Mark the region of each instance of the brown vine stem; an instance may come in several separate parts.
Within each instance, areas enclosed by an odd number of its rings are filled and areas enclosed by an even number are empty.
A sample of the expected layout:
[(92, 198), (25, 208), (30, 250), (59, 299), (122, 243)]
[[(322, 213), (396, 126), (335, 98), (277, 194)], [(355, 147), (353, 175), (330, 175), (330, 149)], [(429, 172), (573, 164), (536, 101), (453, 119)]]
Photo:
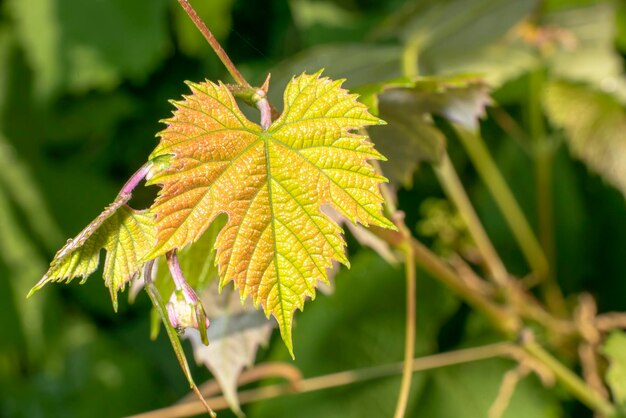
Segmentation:
[[(299, 390), (294, 391), (291, 383), (276, 384), (240, 392), (239, 398), (241, 405), (280, 396), (297, 394), (338, 387), (352, 384), (396, 375), (402, 372), (405, 363), (401, 362), (341, 372), (305, 379), (299, 382)], [(424, 371), (459, 364), (499, 357), (506, 357), (513, 356), (520, 349), (512, 343), (503, 342), (494, 344), (416, 358), (411, 363), (412, 372)], [(194, 401), (135, 415), (127, 418), (180, 418), (193, 416), (203, 412), (203, 408), (199, 401)], [(224, 397), (220, 396), (206, 401), (216, 410), (225, 409), (229, 406)]]
[(231, 60), (228, 55), (196, 12), (191, 5), (188, 0), (178, 0), (179, 3), (202, 34), (235, 81), (239, 84), (246, 87), (251, 87), (250, 85)]
[[(294, 365), (284, 362), (268, 362), (257, 364), (252, 368), (244, 370), (239, 376), (237, 380), (237, 386), (239, 387), (265, 379), (270, 378), (283, 378), (289, 383), (296, 393), (299, 389), (299, 385), (303, 378), (299, 369)], [(212, 379), (199, 386), (200, 393), (206, 398), (218, 395), (223, 392), (218, 380)], [(196, 400), (195, 393), (189, 393), (178, 402), (178, 404), (192, 402)]]

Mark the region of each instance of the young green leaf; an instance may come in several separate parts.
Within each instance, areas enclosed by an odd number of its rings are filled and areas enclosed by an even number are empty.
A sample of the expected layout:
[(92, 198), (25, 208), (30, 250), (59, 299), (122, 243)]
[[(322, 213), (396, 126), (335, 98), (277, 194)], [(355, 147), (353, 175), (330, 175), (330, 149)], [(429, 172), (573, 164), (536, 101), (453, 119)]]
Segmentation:
[(291, 325), (294, 311), (302, 308), (306, 297), (314, 297), (317, 280), (327, 281), (326, 270), (334, 259), (348, 265), (341, 229), (320, 210), (321, 205), (329, 204), (353, 222), (390, 228), (395, 226), (381, 214), (382, 198), (377, 186), (386, 179), (376, 173), (366, 160), (384, 158), (364, 136), (353, 132), (365, 126), (385, 123), (369, 113), (364, 105), (356, 101), (356, 96), (341, 88), (342, 81), (334, 81), (316, 74), (303, 74), (291, 80), (284, 92), (284, 113), (265, 131), (258, 125), (246, 119), (226, 86), (209, 82), (189, 84), (193, 93), (182, 101), (173, 102), (177, 109), (160, 136), (162, 140), (150, 158), (172, 155), (169, 166), (149, 181), (163, 186), (151, 210), (155, 212), (158, 242), (147, 258), (155, 257), (193, 242), (198, 239), (218, 214), (227, 213), (229, 220), (216, 239), (217, 257), (222, 286), (233, 280), (243, 297), (251, 296), (256, 306), (261, 303), (268, 317), (271, 313), (277, 318), (283, 338), (291, 352)]
[(109, 289), (114, 307), (117, 311), (117, 292), (123, 289), (128, 282), (138, 273), (143, 263), (142, 258), (155, 243), (155, 232), (153, 216), (147, 211), (136, 211), (126, 205), (129, 196), (120, 196), (73, 239), (69, 240), (65, 246), (58, 252), (51, 263), (48, 271), (30, 292), (29, 296), (49, 282), (68, 282), (77, 277), (82, 277), (82, 284), (98, 267), (100, 250), (104, 248), (107, 252), (104, 268), (104, 276), (105, 284)]

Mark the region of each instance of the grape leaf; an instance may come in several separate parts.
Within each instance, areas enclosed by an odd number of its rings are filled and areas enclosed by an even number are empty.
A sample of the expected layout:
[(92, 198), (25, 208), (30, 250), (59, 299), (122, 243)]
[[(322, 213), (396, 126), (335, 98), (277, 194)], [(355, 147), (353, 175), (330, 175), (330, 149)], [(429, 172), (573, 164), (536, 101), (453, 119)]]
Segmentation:
[(412, 185), (413, 174), (420, 163), (424, 162), (434, 164), (438, 163), (445, 152), (446, 138), (433, 122), (432, 115), (438, 115), (471, 130), (477, 130), (479, 118), (485, 116), (485, 108), (491, 101), (488, 87), (481, 78), (470, 75), (420, 77), (411, 81), (399, 79), (368, 86), (361, 91), (367, 92), (365, 98), (373, 103), (378, 110), (380, 116), (388, 122), (388, 127), (371, 126), (368, 130), (375, 144), (394, 164), (383, 164), (383, 170), (393, 184), (398, 184), (408, 187)]
[(125, 204), (130, 196), (120, 196), (93, 221), (73, 239), (69, 240), (65, 246), (56, 254), (47, 272), (31, 291), (29, 296), (49, 282), (68, 282), (77, 277), (82, 277), (82, 284), (98, 267), (100, 250), (104, 248), (107, 252), (103, 273), (105, 284), (109, 289), (115, 311), (117, 308), (117, 292), (124, 289), (125, 285), (138, 273), (143, 263), (141, 259), (155, 243), (155, 232), (153, 216), (147, 211), (136, 211)]
[(615, 95), (622, 103), (626, 102), (626, 79), (623, 75), (623, 69), (622, 58), (615, 48), (616, 16), (615, 5), (608, 1), (581, 7), (567, 9), (546, 15), (545, 23), (547, 27), (557, 27), (562, 35), (564, 45), (559, 48), (554, 48), (554, 53), (549, 56), (549, 69), (554, 76), (572, 81), (589, 83), (597, 89)]
[(622, 331), (613, 331), (608, 337), (603, 345), (602, 350), (605, 355), (609, 360), (610, 365), (606, 373), (606, 380), (611, 390), (613, 397), (618, 404), (626, 407), (626, 334)]
[(267, 344), (271, 335), (274, 323), (267, 320), (262, 313), (254, 309), (252, 303), (241, 304), (238, 294), (232, 289), (227, 289), (220, 295), (218, 291), (218, 285), (212, 286), (203, 294), (202, 301), (211, 324), (207, 332), (210, 342), (208, 346), (202, 343), (199, 332), (192, 328), (186, 330), (185, 337), (191, 341), (196, 362), (204, 364), (216, 378), (231, 409), (237, 412), (241, 412), (237, 395), (237, 380), (243, 369), (253, 365), (259, 345)]
[(626, 113), (619, 101), (609, 94), (594, 91), (585, 86), (566, 82), (554, 82), (549, 84), (545, 90), (544, 102), (547, 115), (553, 124), (565, 130), (567, 142), (573, 155), (583, 161), (589, 168), (598, 173), (608, 182), (618, 189), (626, 196), (626, 144), (623, 140), (623, 133), (626, 128)]
[(173, 104), (177, 107), (172, 118), (166, 120), (167, 128), (160, 133), (161, 141), (150, 159), (171, 155), (168, 167), (155, 174), (150, 183), (162, 184), (162, 188), (151, 210), (156, 214), (157, 244), (147, 257), (155, 257), (175, 248), (181, 248), (198, 239), (219, 213), (226, 213), (229, 219), (217, 238), (216, 245), (221, 287), (233, 280), (243, 299), (250, 295), (255, 305), (261, 304), (266, 314), (275, 316), (288, 349), (292, 352), (291, 325), (295, 309), (302, 309), (305, 297), (314, 297), (317, 280), (326, 281), (326, 269), (334, 259), (348, 265), (340, 227), (321, 212), (320, 205), (329, 204), (353, 222), (390, 228), (395, 226), (381, 214), (382, 197), (377, 187), (385, 178), (375, 173), (367, 159), (385, 159), (363, 135), (351, 132), (368, 125), (385, 123), (367, 112), (367, 108), (341, 87), (342, 82), (321, 77), (319, 72), (311, 75), (303, 74), (290, 80), (284, 92), (284, 113), (265, 131), (258, 125), (246, 119), (226, 86), (209, 82), (189, 83), (193, 94)]

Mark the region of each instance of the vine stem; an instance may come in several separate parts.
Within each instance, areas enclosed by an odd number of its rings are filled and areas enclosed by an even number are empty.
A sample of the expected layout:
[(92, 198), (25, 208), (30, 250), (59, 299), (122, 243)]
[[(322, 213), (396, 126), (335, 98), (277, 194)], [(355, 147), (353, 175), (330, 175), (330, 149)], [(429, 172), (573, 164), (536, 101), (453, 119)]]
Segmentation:
[(548, 276), (549, 269), (548, 262), (541, 246), (521, 209), (493, 159), (480, 135), (474, 134), (456, 125), (455, 130), (460, 141), (467, 152), (483, 181), (489, 190), (515, 237), (528, 263), (536, 275), (544, 279)]
[(522, 342), (522, 346), (525, 352), (538, 360), (545, 366), (553, 372), (557, 380), (572, 394), (579, 400), (591, 409), (601, 414), (606, 417), (613, 417), (616, 413), (615, 407), (595, 390), (591, 388), (578, 376), (565, 366), (551, 354), (541, 346), (531, 337)]
[(411, 235), (404, 221), (404, 214), (396, 211), (395, 216), (397, 219), (396, 223), (400, 231), (404, 237), (403, 249), (405, 254), (406, 297), (406, 320), (405, 343), (403, 369), (400, 390), (396, 407), (394, 418), (403, 418), (405, 415), (409, 397), (413, 372), (412, 367), (412, 361), (415, 351), (416, 325), (416, 269), (414, 251), (411, 241)]
[(545, 78), (544, 69), (540, 68), (531, 72), (529, 78), (528, 123), (533, 146), (532, 148), (535, 165), (535, 179), (537, 198), (537, 213), (539, 224), (539, 236), (548, 261), (548, 272), (539, 286), (547, 305), (554, 312), (562, 316), (566, 315), (568, 310), (561, 289), (556, 281), (556, 251), (554, 238), (553, 185), (553, 170), (552, 170), (554, 150), (546, 134), (546, 129), (542, 112), (542, 98)]
[(466, 302), (471, 306), (486, 316), (497, 329), (507, 336), (512, 337), (516, 335), (520, 327), (520, 322), (513, 312), (498, 305), (466, 284), (459, 275), (420, 242), (413, 238), (411, 242), (416, 260), (420, 265), (425, 270), (462, 298)]
[(453, 202), (457, 208), (484, 259), (485, 264), (493, 280), (499, 285), (506, 286), (508, 281), (508, 274), (503, 264), (484, 229), (469, 199), (454, 167), (447, 153), (445, 153), (439, 165), (434, 166), (435, 172), (446, 193)]
[(250, 87), (250, 85), (234, 64), (228, 55), (211, 32), (206, 25), (198, 15), (191, 5), (188, 0), (178, 0), (179, 3), (202, 34), (233, 78), (238, 84), (246, 87)]
[(118, 196), (127, 196), (131, 195), (134, 190), (137, 186), (148, 174), (152, 166), (152, 162), (147, 162), (138, 170), (134, 173), (124, 185), (120, 191)]
[[(305, 379), (298, 382), (298, 387), (295, 391), (292, 383), (284, 383), (267, 386), (240, 392), (239, 399), (241, 404), (245, 404), (289, 394), (298, 394), (343, 386), (352, 384), (396, 375), (404, 370), (404, 363), (402, 362), (351, 370)], [(411, 369), (413, 373), (459, 364), (499, 357), (511, 357), (519, 348), (511, 343), (503, 342), (494, 344), (416, 358), (411, 361)], [(203, 412), (203, 407), (198, 400), (131, 416), (130, 418), (179, 418), (193, 416)], [(206, 401), (216, 410), (228, 408), (228, 404), (224, 397), (216, 397)]]

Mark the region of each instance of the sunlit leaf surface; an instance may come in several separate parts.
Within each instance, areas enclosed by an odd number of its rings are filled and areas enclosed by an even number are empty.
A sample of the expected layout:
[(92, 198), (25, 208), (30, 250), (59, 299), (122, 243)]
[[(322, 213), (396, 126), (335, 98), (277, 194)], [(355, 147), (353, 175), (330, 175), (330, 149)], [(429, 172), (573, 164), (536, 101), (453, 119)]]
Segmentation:
[(367, 112), (367, 108), (341, 87), (341, 82), (322, 77), (318, 74), (296, 76), (285, 88), (283, 114), (265, 131), (258, 125), (246, 119), (226, 86), (209, 82), (189, 84), (193, 94), (175, 103), (177, 109), (160, 136), (162, 140), (150, 158), (172, 155), (168, 167), (154, 175), (150, 182), (163, 185), (152, 209), (156, 215), (158, 243), (148, 257), (154, 257), (196, 241), (219, 213), (226, 213), (229, 219), (217, 238), (217, 259), (222, 285), (234, 281), (243, 299), (250, 295), (255, 304), (261, 304), (267, 315), (273, 314), (278, 321), (283, 338), (291, 351), (291, 325), (294, 311), (302, 308), (306, 297), (314, 297), (317, 280), (326, 281), (326, 270), (334, 259), (347, 265), (341, 228), (321, 211), (321, 205), (329, 204), (351, 221), (393, 228), (393, 224), (381, 214), (382, 199), (377, 185), (384, 180), (366, 161), (383, 158), (357, 130), (365, 126), (385, 123)]
[(31, 291), (31, 293), (39, 289), (48, 282), (68, 282), (77, 277), (81, 277), (83, 282), (95, 271), (99, 263), (99, 256), (101, 249), (105, 249), (107, 253), (103, 274), (106, 286), (109, 288), (114, 306), (117, 310), (117, 292), (123, 289), (128, 282), (137, 274), (142, 265), (141, 259), (155, 243), (155, 233), (153, 216), (146, 211), (136, 211), (126, 205), (124, 198), (119, 198), (73, 239), (69, 240), (65, 246), (58, 252), (52, 262), (48, 271)]

